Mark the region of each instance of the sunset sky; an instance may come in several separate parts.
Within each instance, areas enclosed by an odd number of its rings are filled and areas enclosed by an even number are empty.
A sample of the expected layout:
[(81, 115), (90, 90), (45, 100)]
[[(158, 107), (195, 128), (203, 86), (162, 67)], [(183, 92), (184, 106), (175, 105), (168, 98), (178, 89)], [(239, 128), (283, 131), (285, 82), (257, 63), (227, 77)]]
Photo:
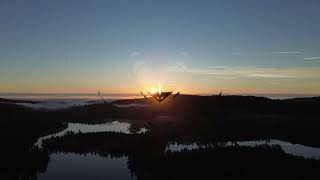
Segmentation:
[(107, 93), (133, 93), (149, 90), (160, 85), (164, 90), (180, 91), (184, 93), (216, 93), (222, 91), (228, 93), (281, 93), (320, 94), (320, 0), (314, 0), (223, 0), (219, 1), (209, 0), (170, 0), (166, 1), (100, 0), (93, 1), (85, 0), (0, 0), (0, 92), (94, 93), (98, 90)]

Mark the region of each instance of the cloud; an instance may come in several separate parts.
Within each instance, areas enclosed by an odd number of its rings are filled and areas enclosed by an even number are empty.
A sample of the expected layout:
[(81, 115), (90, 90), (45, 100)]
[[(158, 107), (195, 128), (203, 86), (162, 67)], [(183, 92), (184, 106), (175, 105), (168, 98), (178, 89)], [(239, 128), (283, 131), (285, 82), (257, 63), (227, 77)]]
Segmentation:
[(263, 78), (297, 78), (297, 76), (284, 74), (276, 74), (260, 73), (251, 73), (253, 74), (248, 74), (248, 77), (252, 77)]
[(298, 51), (278, 51), (274, 52), (271, 52), (271, 54), (299, 54), (302, 52)]
[(140, 54), (142, 53), (138, 51), (134, 51), (130, 53), (130, 57), (134, 57), (142, 55)]
[[(216, 79), (224, 79), (247, 78), (257, 78), (280, 79), (311, 79), (315, 78), (320, 79), (320, 67), (316, 67), (294, 68), (271, 68), (249, 67), (243, 67), (217, 66), (202, 68), (188, 68), (185, 66), (183, 72), (198, 75), (203, 75), (212, 76)], [(171, 71), (181, 72), (183, 71), (172, 68)]]
[(305, 57), (307, 58), (303, 58), (306, 60), (320, 60), (320, 57)]
[(266, 55), (273, 54), (300, 54), (303, 52), (299, 51), (274, 51), (272, 52), (265, 52), (261, 53), (257, 52), (233, 52), (230, 54), (236, 56), (245, 55), (258, 55), (262, 54)]

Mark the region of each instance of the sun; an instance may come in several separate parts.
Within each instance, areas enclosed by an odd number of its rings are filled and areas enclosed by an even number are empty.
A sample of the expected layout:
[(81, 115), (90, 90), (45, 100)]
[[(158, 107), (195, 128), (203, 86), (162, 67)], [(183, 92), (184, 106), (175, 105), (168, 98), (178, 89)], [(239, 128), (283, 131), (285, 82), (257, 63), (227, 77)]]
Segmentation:
[(150, 93), (153, 94), (157, 94), (155, 93), (161, 94), (162, 90), (162, 86), (159, 82), (158, 87), (153, 87), (150, 89)]
[(157, 89), (153, 87), (153, 88), (150, 89), (150, 93), (153, 94), (155, 94), (157, 91)]

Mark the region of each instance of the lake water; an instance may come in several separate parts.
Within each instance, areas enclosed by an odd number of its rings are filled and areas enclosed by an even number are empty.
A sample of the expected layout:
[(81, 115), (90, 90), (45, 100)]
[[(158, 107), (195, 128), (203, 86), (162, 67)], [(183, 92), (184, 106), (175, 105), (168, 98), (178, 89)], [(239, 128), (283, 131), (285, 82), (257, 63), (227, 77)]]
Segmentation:
[[(50, 161), (47, 168), (46, 172), (37, 174), (38, 180), (57, 180), (55, 179), (66, 180), (72, 179), (85, 180), (93, 179), (100, 180), (109, 179), (130, 180), (137, 178), (131, 174), (127, 166), (128, 157), (111, 157), (110, 155), (106, 158), (96, 154), (92, 154), (58, 153), (51, 153), (50, 156)], [(68, 127), (64, 130), (60, 132), (39, 138), (35, 145), (41, 147), (43, 140), (48, 139), (52, 137), (62, 136), (70, 132), (76, 133), (83, 132), (81, 133), (100, 132), (119, 132), (128, 134), (132, 133), (129, 131), (130, 123), (126, 122), (112, 121), (114, 122), (110, 122), (99, 124), (90, 124), (72, 123), (68, 123)], [(145, 133), (147, 130), (142, 127), (138, 133)]]
[[(272, 139), (274, 140), (266, 141), (243, 141), (237, 142), (238, 145), (243, 146), (249, 147), (253, 147), (266, 144), (271, 146), (274, 145), (279, 145), (285, 153), (297, 156), (301, 156), (305, 158), (311, 158), (320, 159), (320, 148), (306, 146), (298, 144), (293, 144), (289, 142), (281, 141), (282, 140)], [(191, 144), (187, 144), (169, 143), (167, 146), (166, 151), (172, 151), (177, 152), (187, 149), (185, 150), (190, 150), (202, 148), (202, 146), (200, 146), (196, 143)], [(226, 146), (231, 146), (232, 144), (233, 143), (230, 142), (226, 143)]]
[[(119, 132), (127, 134), (131, 134), (130, 129), (130, 123), (126, 122), (112, 121), (114, 122), (108, 122), (100, 124), (90, 124), (72, 123), (68, 123), (68, 127), (60, 132), (53, 134), (45, 136), (39, 138), (35, 144), (35, 146), (41, 147), (43, 140), (48, 139), (52, 137), (60, 137), (70, 132), (77, 133), (81, 132), (81, 133), (104, 132)], [(275, 139), (268, 141), (241, 141), (237, 142), (238, 145), (243, 146), (252, 147), (265, 144), (270, 146), (274, 145), (278, 145), (282, 148), (285, 153), (303, 157), (308, 158), (313, 158), (320, 159), (320, 148), (315, 147), (311, 147), (299, 144), (295, 144)], [(175, 142), (167, 144), (166, 151), (180, 151), (185, 149), (189, 150), (201, 148), (197, 143), (187, 144), (179, 144)], [(147, 129), (142, 128), (136, 133), (143, 133), (147, 132)], [(227, 142), (226, 145), (231, 147), (232, 143), (231, 142)]]
[(102, 157), (98, 155), (90, 154), (83, 155), (72, 153), (56, 153), (50, 155), (50, 162), (45, 173), (38, 173), (38, 180), (69, 180), (73, 179), (82, 180), (88, 180), (92, 179), (97, 180), (104, 180), (108, 179), (112, 180), (114, 179), (121, 180), (129, 180), (136, 179), (136, 177), (132, 177), (128, 168), (127, 167), (127, 157), (114, 158), (108, 157), (109, 158)]
[[(107, 157), (103, 157), (97, 154), (87, 153), (88, 154), (65, 153), (50, 153), (50, 160), (48, 164), (47, 169), (44, 173), (38, 173), (36, 177), (40, 180), (53, 180), (58, 179), (63, 180), (72, 179), (85, 180), (94, 179), (98, 180), (107, 179), (128, 180), (137, 179), (137, 177), (131, 173), (128, 167), (128, 156), (117, 157), (113, 157), (109, 155)], [(39, 138), (37, 145), (41, 147), (42, 141), (51, 137), (62, 136), (69, 132), (78, 133), (80, 130), (82, 133), (99, 132), (120, 132), (128, 134), (132, 133), (129, 131), (130, 123), (126, 122), (113, 121), (101, 124), (91, 124), (69, 123), (67, 128), (59, 133), (53, 134)], [(269, 141), (245, 141), (237, 142), (238, 145), (243, 146), (252, 147), (265, 144), (270, 145), (279, 145), (285, 153), (308, 158), (315, 158), (320, 159), (320, 148), (316, 148), (282, 141), (274, 139)], [(196, 143), (188, 144), (179, 144), (175, 142), (171, 143), (168, 143), (165, 151), (173, 151), (178, 152), (184, 150), (184, 149), (191, 150), (208, 147), (208, 145), (199, 145)], [(227, 142), (224, 146), (233, 146), (232, 142)], [(146, 129), (141, 129), (138, 133), (143, 133), (147, 131)]]
[[(118, 157), (111, 157), (109, 154), (108, 157), (103, 157), (99, 155), (90, 153), (86, 154), (66, 153), (52, 153), (50, 156), (50, 161), (48, 165), (47, 170), (43, 173), (38, 173), (36, 177), (40, 180), (53, 180), (57, 179), (64, 180), (71, 179), (86, 180), (93, 179), (98, 180), (107, 179), (128, 180), (137, 179), (137, 177), (131, 173), (128, 167), (128, 159), (126, 156)], [(270, 145), (279, 145), (286, 153), (304, 157), (309, 158), (320, 158), (320, 149), (286, 142), (278, 140), (272, 140), (270, 141), (246, 141), (238, 142), (238, 145), (243, 146), (248, 146), (252, 147), (265, 144)], [(188, 145), (185, 144), (169, 143), (167, 147), (166, 151), (180, 151), (184, 149), (191, 150), (200, 148), (204, 148), (207, 146), (200, 146), (195, 143)], [(228, 146), (232, 146), (232, 143), (229, 142), (224, 145)]]
[[(100, 124), (92, 124), (72, 123), (68, 123), (68, 127), (62, 131), (57, 133), (45, 136), (39, 138), (35, 144), (36, 146), (41, 147), (43, 140), (48, 139), (52, 137), (60, 137), (68, 133), (69, 132), (77, 133), (81, 132), (82, 133), (101, 132), (119, 132), (129, 134), (131, 134), (130, 130), (129, 132), (130, 123), (126, 122), (112, 121), (114, 122), (108, 122)], [(136, 133), (145, 133), (148, 129), (142, 128)]]

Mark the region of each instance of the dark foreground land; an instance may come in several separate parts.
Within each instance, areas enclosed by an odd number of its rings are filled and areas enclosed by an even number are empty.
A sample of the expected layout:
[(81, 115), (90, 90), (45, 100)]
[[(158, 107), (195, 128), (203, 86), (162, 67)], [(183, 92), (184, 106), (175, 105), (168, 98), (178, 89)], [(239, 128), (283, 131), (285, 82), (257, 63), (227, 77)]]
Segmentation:
[[(37, 172), (45, 172), (49, 161), (49, 154), (53, 152), (96, 153), (104, 157), (110, 156), (128, 156), (128, 169), (139, 179), (204, 179), (204, 177), (230, 179), (240, 178), (255, 179), (303, 179), (320, 178), (320, 161), (285, 154), (281, 148), (277, 146), (240, 147), (235, 142), (233, 146), (226, 146), (226, 142), (261, 139), (276, 139), (320, 148), (319, 114), (320, 98), (305, 98), (282, 100), (273, 100), (261, 97), (241, 96), (198, 96), (180, 95), (175, 99), (169, 98), (161, 103), (157, 103), (151, 99), (140, 99), (116, 101), (111, 104), (95, 104), (51, 111), (45, 110), (36, 110), (17, 105), (15, 101), (0, 99), (0, 111), (1, 125), (0, 130), (1, 146), (0, 179), (25, 179), (36, 178)], [(130, 130), (134, 134), (112, 133), (113, 132), (71, 134), (61, 137), (52, 138), (44, 142), (42, 150), (33, 145), (39, 137), (56, 132), (66, 128), (68, 122), (91, 123), (101, 123), (107, 121), (111, 121), (116, 118), (131, 122)], [(166, 146), (169, 142), (190, 143), (198, 142), (207, 148), (178, 152), (165, 151)], [(147, 133), (136, 134), (140, 127), (148, 129)], [(147, 106), (139, 106), (121, 107), (130, 104), (143, 104)], [(38, 103), (36, 102), (22, 102), (26, 103)]]

